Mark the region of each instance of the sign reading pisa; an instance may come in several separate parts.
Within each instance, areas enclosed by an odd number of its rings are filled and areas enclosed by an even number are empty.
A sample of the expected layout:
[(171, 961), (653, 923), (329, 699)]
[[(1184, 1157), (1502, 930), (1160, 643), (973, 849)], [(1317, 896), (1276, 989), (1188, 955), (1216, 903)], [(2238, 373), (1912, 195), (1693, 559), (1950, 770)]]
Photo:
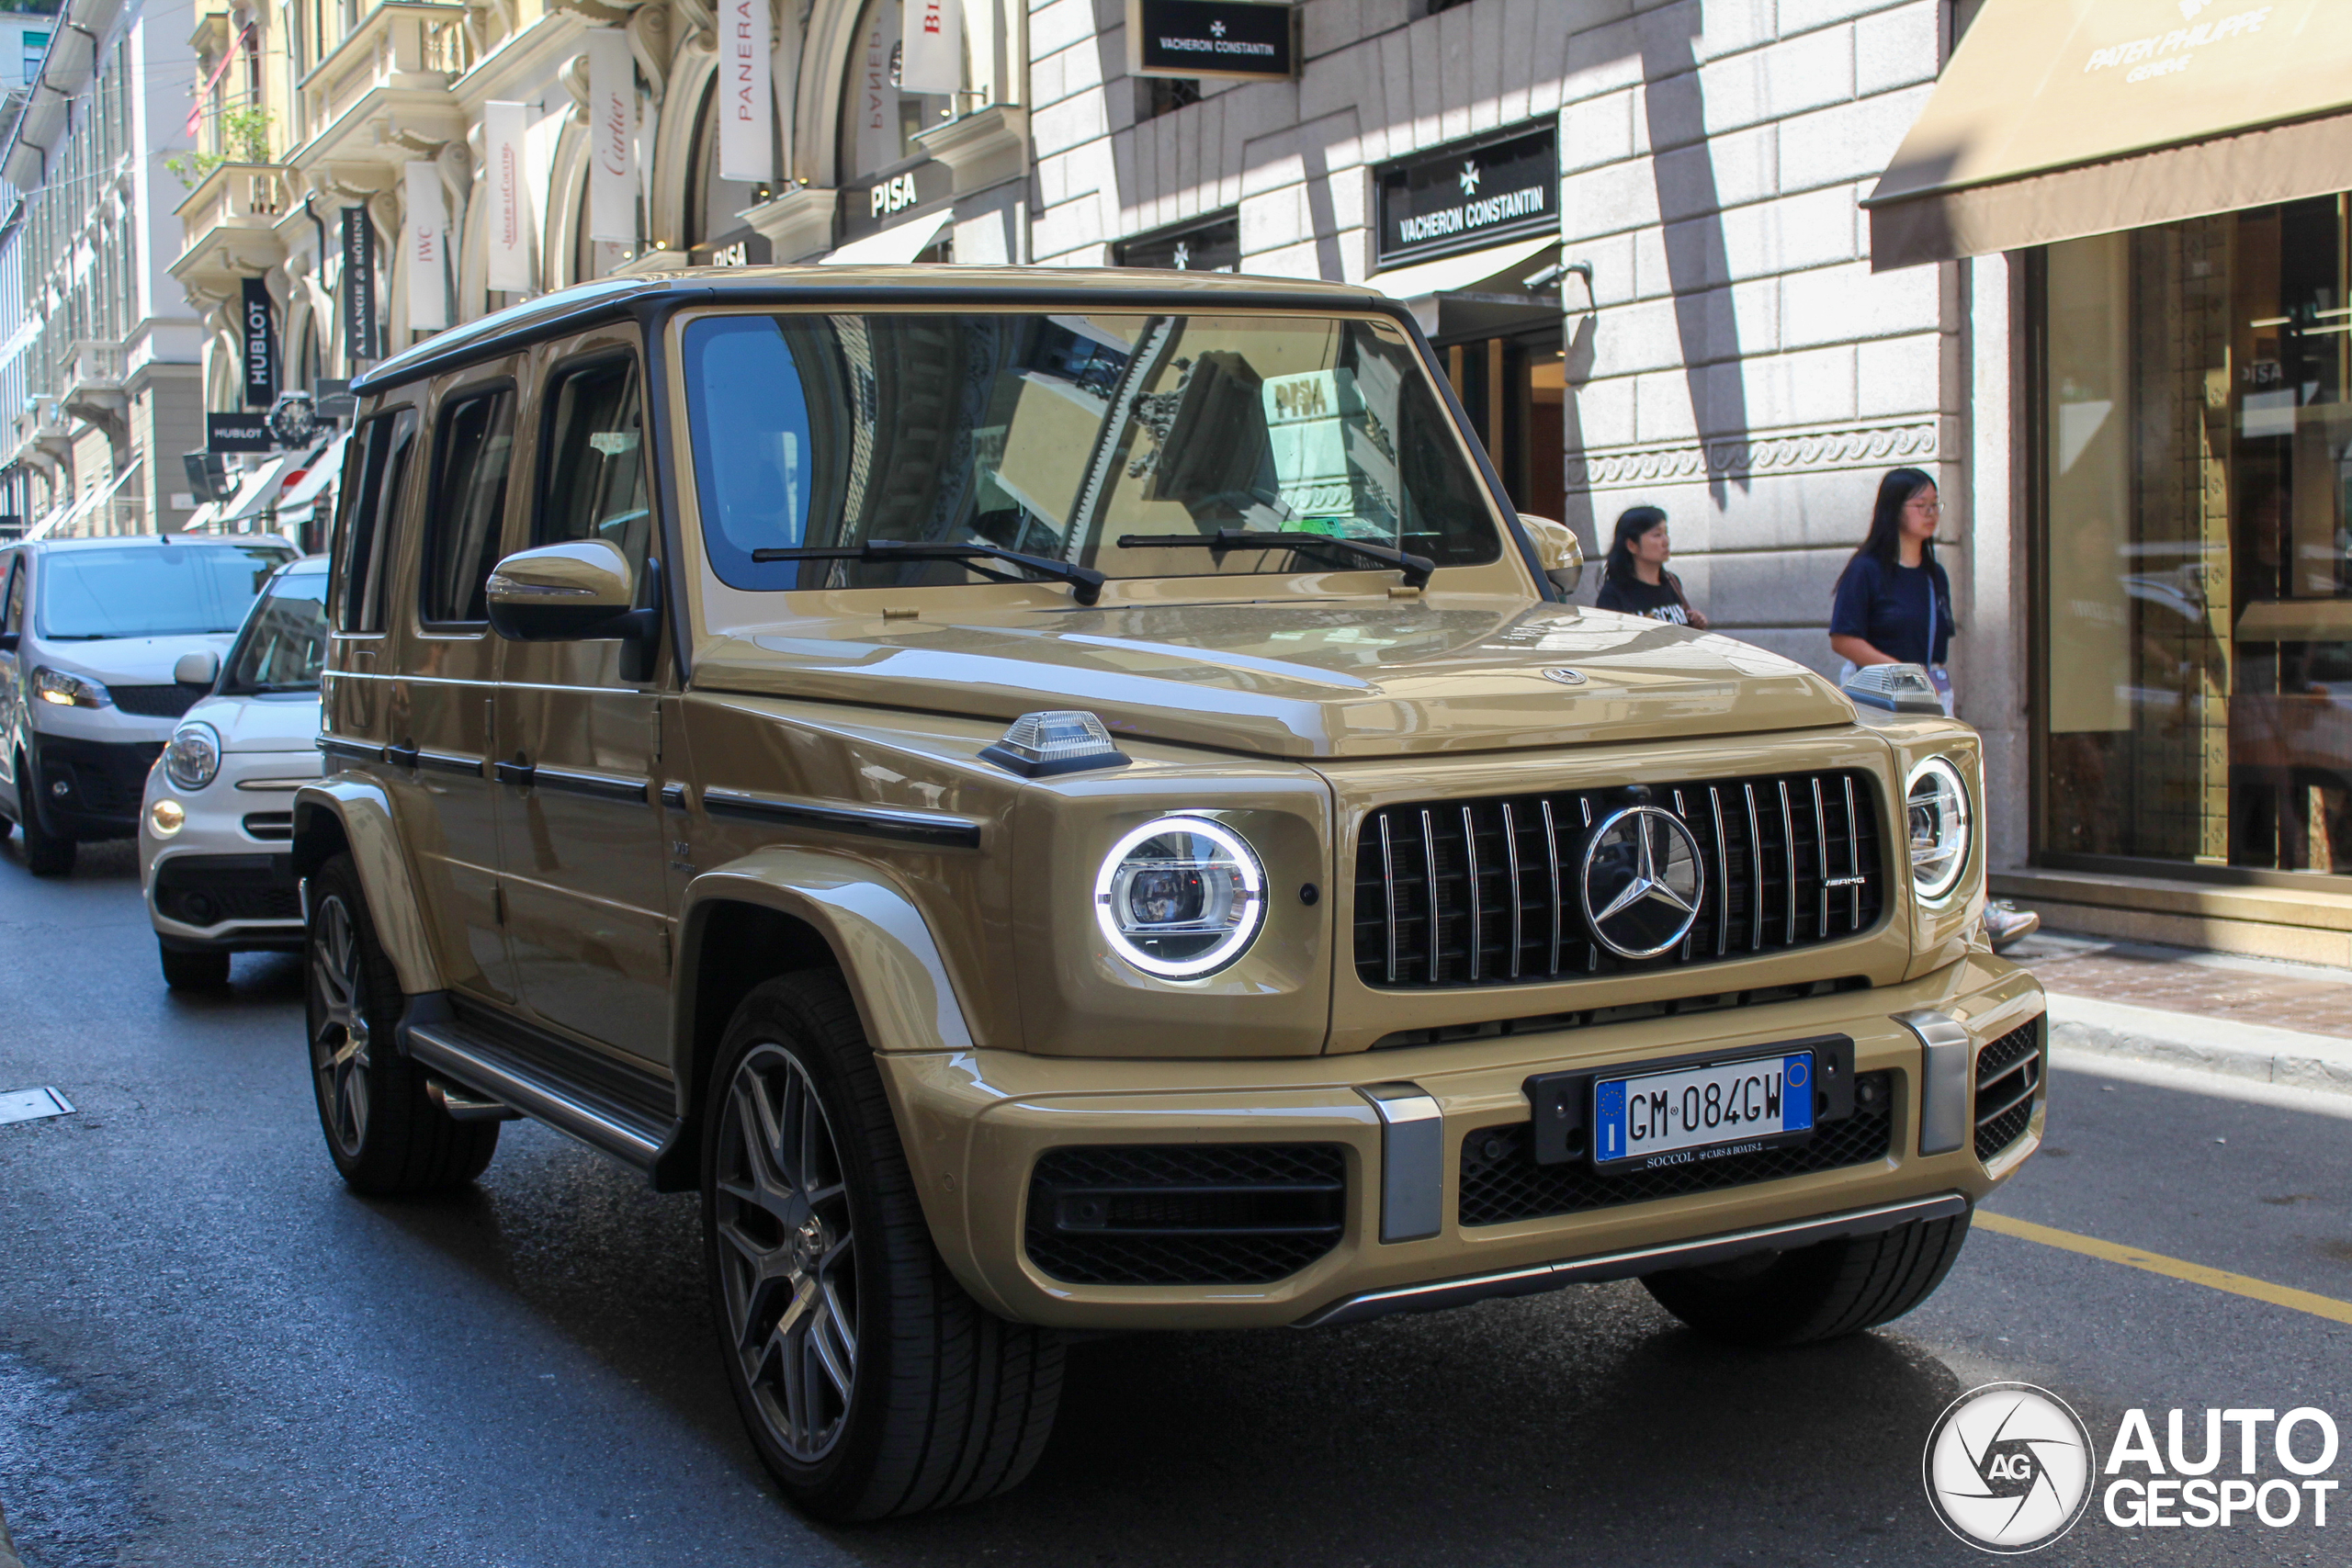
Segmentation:
[(1286, 4), (1254, 4), (1240, 0), (1128, 0), (1127, 35), (1130, 75), (1152, 77), (1288, 80), (1297, 76), (1297, 9)]
[(1378, 265), (1384, 267), (1479, 248), (1514, 238), (1559, 230), (1557, 127), (1548, 124), (1439, 147), (1377, 167)]

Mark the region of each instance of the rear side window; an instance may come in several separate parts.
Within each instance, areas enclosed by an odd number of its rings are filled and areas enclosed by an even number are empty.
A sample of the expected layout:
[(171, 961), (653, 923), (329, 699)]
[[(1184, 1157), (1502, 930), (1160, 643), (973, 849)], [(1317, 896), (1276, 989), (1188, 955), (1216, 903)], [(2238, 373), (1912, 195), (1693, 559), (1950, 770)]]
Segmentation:
[(478, 624), (486, 621), (486, 579), (499, 556), (513, 443), (514, 390), (503, 388), (462, 398), (446, 406), (440, 421), (432, 497), (424, 520), (421, 613), (426, 624)]
[(650, 546), (650, 515), (648, 504), (638, 372), (634, 358), (605, 360), (562, 375), (552, 394), (537, 542), (542, 545), (596, 538), (614, 544), (628, 560), (633, 574), (641, 576)]
[(338, 632), (372, 633), (383, 630), (384, 578), (390, 551), (391, 529), (415, 437), (417, 417), (413, 408), (369, 420), (354, 437), (347, 461), (345, 508), (334, 548), (337, 586), (334, 620)]

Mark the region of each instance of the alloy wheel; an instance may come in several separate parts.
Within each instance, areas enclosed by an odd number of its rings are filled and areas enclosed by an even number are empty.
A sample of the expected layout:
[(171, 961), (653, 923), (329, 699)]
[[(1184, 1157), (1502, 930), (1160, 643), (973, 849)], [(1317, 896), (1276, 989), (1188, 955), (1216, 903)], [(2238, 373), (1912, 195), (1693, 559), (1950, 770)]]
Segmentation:
[(854, 1390), (858, 1348), (854, 1220), (841, 1159), (822, 1102), (801, 1060), (782, 1045), (763, 1042), (747, 1052), (729, 1086), (718, 1132), (715, 1211), (718, 1258), (735, 1354), (748, 1390), (774, 1439), (796, 1461), (813, 1463), (830, 1450), (840, 1438)]
[(318, 1096), (326, 1124), (339, 1149), (348, 1157), (357, 1157), (368, 1130), (369, 1109), (368, 1077), (370, 1043), (358, 936), (351, 913), (342, 897), (331, 895), (322, 901), (315, 919), (310, 952), (311, 980), (316, 1003), (311, 1045)]

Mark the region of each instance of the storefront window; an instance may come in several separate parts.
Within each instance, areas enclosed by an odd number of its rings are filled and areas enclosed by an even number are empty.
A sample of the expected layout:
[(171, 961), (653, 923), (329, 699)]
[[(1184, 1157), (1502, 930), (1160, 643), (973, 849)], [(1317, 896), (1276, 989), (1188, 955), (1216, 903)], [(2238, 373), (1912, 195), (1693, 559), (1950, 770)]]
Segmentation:
[(2344, 197), (2330, 197), (2059, 244), (2045, 255), (2042, 367), (2046, 630), (2044, 852), (2063, 855), (2120, 856), (2281, 871), (2352, 873), (2352, 390), (2345, 343), (2352, 329)]

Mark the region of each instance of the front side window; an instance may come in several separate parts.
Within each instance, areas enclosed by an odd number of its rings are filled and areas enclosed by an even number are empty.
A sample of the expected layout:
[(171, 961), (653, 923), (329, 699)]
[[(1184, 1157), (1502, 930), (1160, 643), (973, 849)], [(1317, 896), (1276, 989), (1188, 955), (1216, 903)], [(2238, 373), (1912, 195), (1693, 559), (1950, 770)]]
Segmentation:
[(684, 339), (690, 423), (706, 549), (721, 581), (741, 589), (881, 586), (965, 581), (956, 563), (755, 559), (755, 553), (889, 541), (987, 545), (1086, 566), (1117, 578), (1241, 574), (1349, 564), (1343, 551), (1286, 547), (1225, 550), (1121, 540), (1202, 538), (1227, 531), (1323, 535), (1425, 556), (1442, 568), (1496, 560), (1500, 538), (1486, 491), (1404, 333), (1381, 320), (1265, 316), (1027, 314), (854, 316), (736, 314), (689, 322)]
[(4, 612), (0, 612), (0, 631), (20, 633), (23, 629), (23, 615), (26, 589), (26, 569), (20, 558), (11, 563)]
[(251, 612), (227, 661), (227, 672), (220, 690), (223, 695), (258, 695), (318, 691), (325, 655), (327, 633), (324, 599), (328, 580), (325, 573), (310, 570), (279, 575)]
[(292, 557), (283, 546), (172, 544), (63, 550), (51, 553), (43, 562), (38, 608), (40, 634), (49, 640), (82, 640), (223, 633), (235, 630), (271, 571)]
[[(563, 375), (552, 393), (537, 542), (542, 545), (594, 538), (614, 544), (628, 561), (633, 576), (641, 575), (651, 544), (651, 514), (648, 506), (639, 377), (633, 357), (601, 361)], [(744, 387), (733, 393), (739, 401), (761, 401)]]
[(509, 387), (454, 400), (442, 413), (432, 501), (424, 519), (421, 614), (427, 625), (480, 624), (487, 620), (486, 581), (500, 553), (508, 474), (512, 457), (514, 395)]
[(391, 529), (414, 440), (418, 416), (413, 409), (403, 409), (364, 423), (353, 440), (346, 462), (344, 510), (334, 543), (336, 592), (335, 628), (345, 633), (374, 633), (383, 629), (384, 576), (388, 569)]

